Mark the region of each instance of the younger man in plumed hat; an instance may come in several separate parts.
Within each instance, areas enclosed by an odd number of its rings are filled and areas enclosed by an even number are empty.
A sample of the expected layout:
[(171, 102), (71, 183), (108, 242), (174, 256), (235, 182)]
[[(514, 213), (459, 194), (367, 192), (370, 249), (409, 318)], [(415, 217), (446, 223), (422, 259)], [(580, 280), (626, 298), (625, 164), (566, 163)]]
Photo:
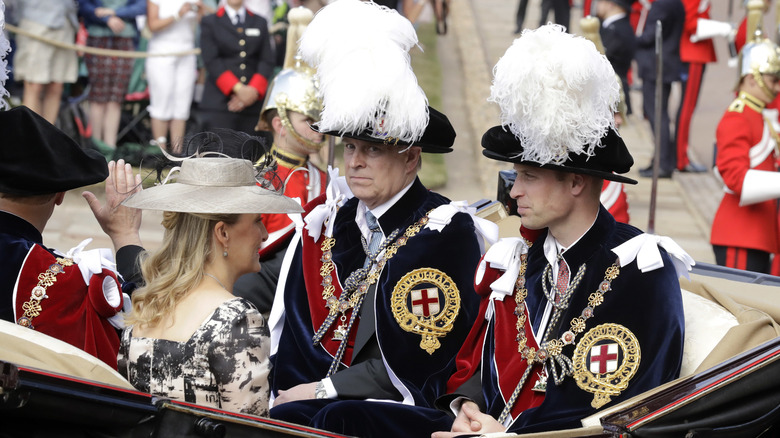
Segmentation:
[(0, 251), (3, 255), (3, 262), (0, 266), (0, 318), (55, 337), (82, 349), (116, 368), (119, 337), (109, 320), (123, 308), (123, 297), (113, 266), (113, 256), (110, 250), (83, 250), (84, 243), (64, 254), (43, 245), (42, 234), (56, 206), (62, 204), (66, 191), (103, 181), (108, 176), (108, 167), (102, 155), (81, 148), (64, 133), (23, 105), (8, 111), (0, 111), (0, 138), (4, 139), (0, 151)]
[[(338, 0), (320, 11), (305, 32), (300, 46), (304, 60), (317, 69), (325, 107), (316, 129), (323, 133), (344, 136), (345, 178), (334, 172), (326, 194), (308, 205), (304, 221), (286, 254), (270, 320), (272, 335), (272, 388), (275, 398), (271, 417), (355, 436), (388, 436), (394, 430), (379, 428), (368, 417), (384, 418), (386, 407), (428, 406), (443, 392), (447, 378), (454, 370), (455, 355), (476, 317), (478, 298), (473, 291), (473, 272), (481, 254), (481, 242), (474, 225), (484, 225), (470, 214), (469, 209), (426, 189), (417, 177), (422, 152), (449, 153), (456, 134), (446, 117), (429, 106), (409, 64), (408, 50), (418, 41), (411, 23), (394, 11), (360, 0)], [(411, 409), (403, 422), (418, 425), (417, 434), (428, 434), (443, 427)]]
[[(681, 366), (684, 325), (678, 270), (685, 273), (692, 259), (668, 238), (645, 234), (630, 225), (617, 223), (598, 201), (604, 179), (636, 184), (635, 180), (619, 175), (628, 171), (634, 161), (614, 127), (613, 115), (619, 98), (619, 83), (609, 63), (591, 42), (565, 33), (561, 26), (550, 25), (522, 33), (497, 64), (490, 99), (501, 107), (501, 125), (488, 130), (482, 138), (483, 154), (492, 159), (513, 163), (518, 175), (510, 195), (516, 199), (523, 226), (521, 237), (504, 238), (491, 247), (479, 265), (474, 284), (482, 298), (481, 313), (459, 355), (458, 370), (447, 385), (451, 394), (437, 402), (441, 408), (452, 409), (456, 416), (450, 432), (438, 432), (433, 436), (442, 437), (468, 433), (545, 431), (579, 427), (583, 417), (676, 378)], [(637, 260), (638, 252), (649, 256)]]

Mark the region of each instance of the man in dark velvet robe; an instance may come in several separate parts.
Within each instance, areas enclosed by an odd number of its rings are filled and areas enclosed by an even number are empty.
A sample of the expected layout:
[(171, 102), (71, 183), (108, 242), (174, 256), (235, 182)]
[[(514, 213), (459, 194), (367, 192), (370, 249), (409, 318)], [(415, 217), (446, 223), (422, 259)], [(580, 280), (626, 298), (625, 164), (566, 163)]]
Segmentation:
[[(476, 232), (482, 221), (474, 217), (465, 204), (455, 203), (425, 188), (417, 177), (422, 153), (450, 153), (456, 133), (445, 115), (428, 106), (408, 63), (408, 47), (395, 47), (395, 39), (374, 33), (369, 47), (353, 36), (331, 45), (335, 28), (357, 35), (362, 30), (353, 28), (358, 22), (404, 34), (399, 39), (417, 39), (411, 24), (396, 13), (367, 2), (348, 0), (326, 5), (310, 24), (301, 40), (302, 57), (317, 70), (325, 105), (316, 129), (325, 134), (343, 136), (345, 178), (333, 170), (326, 193), (308, 204), (301, 223), (285, 257), (269, 322), (272, 333), (272, 390), (275, 398), (270, 415), (275, 418), (354, 436), (392, 436), (393, 429), (373, 420), (389, 419), (396, 410), (405, 411), (404, 424), (413, 424), (416, 435), (427, 435), (449, 424), (445, 415), (440, 424), (416, 413), (415, 406), (431, 407), (434, 400), (444, 393), (448, 377), (455, 371), (454, 359), (477, 315), (479, 297), (473, 292), (473, 273), (481, 253), (481, 242)], [(375, 70), (362, 58), (379, 44), (384, 64), (400, 63), (398, 78), (380, 83), (373, 79), (388, 72)], [(344, 101), (362, 95), (376, 95), (380, 98), (362, 110)], [(303, 49), (314, 43), (329, 50), (315, 54)], [(359, 122), (349, 123), (356, 112), (367, 117)], [(335, 50), (341, 55), (335, 64), (329, 56)], [(365, 84), (350, 78), (368, 78)], [(336, 89), (350, 92), (333, 94)]]
[(3, 262), (0, 266), (0, 318), (65, 341), (95, 356), (116, 369), (119, 337), (109, 320), (123, 307), (122, 292), (112, 266), (102, 261), (113, 258), (109, 250), (82, 250), (81, 246), (64, 254), (44, 246), (42, 234), (55, 208), (63, 202), (66, 191), (103, 181), (109, 173), (104, 157), (89, 150), (84, 150), (64, 133), (24, 106), (0, 113), (0, 137), (4, 138), (0, 151), (0, 251), (3, 255)]
[[(437, 401), (437, 405), (456, 414), (450, 432), (435, 432), (435, 438), (470, 433), (509, 432), (521, 433), (577, 428), (584, 417), (678, 377), (682, 357), (684, 322), (677, 267), (683, 272), (690, 257), (668, 239), (644, 234), (630, 225), (617, 223), (598, 201), (604, 179), (634, 184), (635, 180), (619, 175), (628, 171), (634, 160), (614, 128), (612, 115), (619, 97), (617, 80), (606, 58), (587, 41), (547, 25), (518, 39), (497, 65), (491, 99), (500, 104), (503, 125), (489, 129), (482, 138), (483, 154), (492, 159), (513, 163), (517, 174), (510, 196), (516, 199), (523, 226), (520, 237), (506, 238), (493, 245), (482, 260), (474, 282), (482, 299), (480, 316), (458, 356), (458, 369), (448, 384), (449, 394)], [(552, 85), (540, 93), (522, 83), (548, 77)], [(543, 54), (518, 71), (518, 60), (527, 59), (532, 54)], [(541, 118), (537, 104), (557, 115), (554, 119)], [(578, 70), (567, 69), (569, 62), (577, 62)]]

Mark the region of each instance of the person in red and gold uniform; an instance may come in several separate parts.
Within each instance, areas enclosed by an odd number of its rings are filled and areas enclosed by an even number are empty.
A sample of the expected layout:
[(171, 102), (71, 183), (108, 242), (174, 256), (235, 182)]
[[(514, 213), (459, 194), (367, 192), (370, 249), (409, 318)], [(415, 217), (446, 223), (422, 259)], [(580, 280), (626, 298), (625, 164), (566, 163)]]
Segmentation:
[(774, 124), (763, 112), (766, 106), (775, 99), (780, 89), (780, 59), (777, 45), (762, 37), (757, 36), (742, 48), (739, 59), (740, 78), (737, 98), (732, 102), (719, 123), (716, 133), (717, 149), (716, 169), (723, 182), (725, 193), (713, 220), (711, 240), (717, 264), (740, 269), (769, 273), (771, 255), (780, 252), (780, 232), (778, 228), (778, 206), (777, 199), (780, 195), (780, 175), (777, 171), (777, 133)]
[[(309, 156), (319, 152), (323, 144), (324, 136), (310, 127), (319, 120), (322, 105), (317, 84), (314, 78), (314, 70), (294, 55), (297, 51), (297, 38), (289, 38), (285, 67), (274, 79), (270, 85), (256, 129), (269, 130), (274, 137), (270, 152), (278, 164), (277, 175), (284, 180), (286, 196), (299, 199), (303, 205), (324, 192), (327, 179), (326, 174), (309, 160)], [(291, 232), (293, 227), (292, 220), (286, 215), (263, 215), (263, 222), (269, 233), (269, 238), (264, 247), (268, 247)], [(313, 15), (309, 9), (298, 7), (289, 12), (290, 27), (288, 31), (300, 36)]]
[[(297, 199), (303, 206), (326, 191), (327, 175), (309, 160), (310, 155), (318, 153), (324, 143), (324, 135), (312, 129), (312, 125), (320, 120), (322, 105), (313, 69), (297, 57), (297, 41), (314, 15), (308, 8), (298, 7), (288, 13), (289, 23), (285, 67), (271, 83), (255, 130), (269, 131), (273, 141), (269, 153), (277, 164), (276, 175), (284, 184), (284, 195)], [(238, 279), (234, 287), (236, 295), (249, 299), (265, 315), (269, 314), (277, 285), (283, 257), (295, 229), (295, 224), (287, 214), (263, 214), (262, 221), (269, 234), (259, 254), (264, 268), (258, 272), (245, 275)], [(268, 156), (263, 156), (260, 161), (266, 160)]]

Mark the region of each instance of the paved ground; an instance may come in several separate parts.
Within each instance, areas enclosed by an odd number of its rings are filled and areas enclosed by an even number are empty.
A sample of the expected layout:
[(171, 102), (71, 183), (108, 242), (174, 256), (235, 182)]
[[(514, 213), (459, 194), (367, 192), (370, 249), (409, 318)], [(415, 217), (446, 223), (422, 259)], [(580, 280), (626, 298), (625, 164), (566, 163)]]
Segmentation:
[[(479, 143), (482, 133), (498, 122), (498, 111), (496, 106), (487, 102), (493, 66), (513, 41), (514, 19), (516, 0), (451, 0), (449, 34), (439, 39), (438, 54), (445, 76), (442, 81), (444, 111), (450, 118), (458, 133), (454, 153), (448, 155), (449, 183), (441, 191), (451, 198), (473, 201), (483, 198), (495, 199), (496, 194), (497, 171), (508, 166), (482, 157)], [(721, 196), (721, 191), (710, 173), (698, 174), (676, 173), (673, 178), (659, 181), (655, 229), (657, 233), (671, 236), (699, 261), (713, 262), (713, 255), (708, 241), (710, 222)], [(734, 69), (727, 66), (727, 54), (725, 40), (716, 40), (716, 46), (720, 62), (707, 67), (700, 102), (692, 124), (691, 147), (695, 161), (706, 164), (711, 163), (715, 126), (732, 97), (730, 90), (736, 77)], [(56, 209), (44, 236), (45, 244), (65, 250), (76, 245), (85, 237), (95, 237), (92, 247), (110, 246), (110, 241), (102, 235), (79, 191), (68, 193), (65, 204)], [(621, 131), (637, 163), (629, 175), (639, 180), (639, 185), (628, 188), (632, 224), (647, 229), (651, 187), (650, 180), (639, 178), (638, 169), (650, 162), (653, 146), (649, 125), (635, 113)], [(145, 212), (142, 237), (149, 248), (155, 248), (161, 240), (160, 214)], [(534, 28), (539, 19), (539, 0), (531, 0), (525, 24)], [(713, 18), (727, 20), (726, 2), (713, 2)], [(572, 31), (578, 32), (582, 10), (576, 7), (572, 11)], [(631, 91), (634, 108), (641, 108), (641, 92)], [(672, 98), (674, 103), (680, 97), (677, 89)]]

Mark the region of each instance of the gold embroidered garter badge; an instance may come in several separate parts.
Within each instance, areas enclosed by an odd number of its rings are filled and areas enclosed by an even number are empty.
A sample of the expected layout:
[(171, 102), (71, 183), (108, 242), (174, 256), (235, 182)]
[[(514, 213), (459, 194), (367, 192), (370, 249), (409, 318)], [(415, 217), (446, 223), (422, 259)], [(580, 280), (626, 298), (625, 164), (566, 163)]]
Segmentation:
[(629, 381), (636, 373), (641, 359), (641, 352), (639, 344), (634, 334), (624, 326), (616, 324), (601, 324), (588, 331), (577, 344), (572, 360), (573, 364), (573, 375), (577, 384), (581, 389), (595, 394), (591, 406), (597, 409), (610, 402), (612, 396), (617, 396), (628, 387)]
[(420, 347), (431, 355), (441, 346), (438, 338), (444, 336), (452, 330), (454, 321), (459, 313), (460, 305), (460, 299), (459, 292), (455, 283), (447, 274), (439, 270), (431, 268), (421, 268), (412, 271), (403, 276), (396, 285), (393, 291), (391, 299), (391, 306), (394, 317), (402, 329), (422, 336)]

